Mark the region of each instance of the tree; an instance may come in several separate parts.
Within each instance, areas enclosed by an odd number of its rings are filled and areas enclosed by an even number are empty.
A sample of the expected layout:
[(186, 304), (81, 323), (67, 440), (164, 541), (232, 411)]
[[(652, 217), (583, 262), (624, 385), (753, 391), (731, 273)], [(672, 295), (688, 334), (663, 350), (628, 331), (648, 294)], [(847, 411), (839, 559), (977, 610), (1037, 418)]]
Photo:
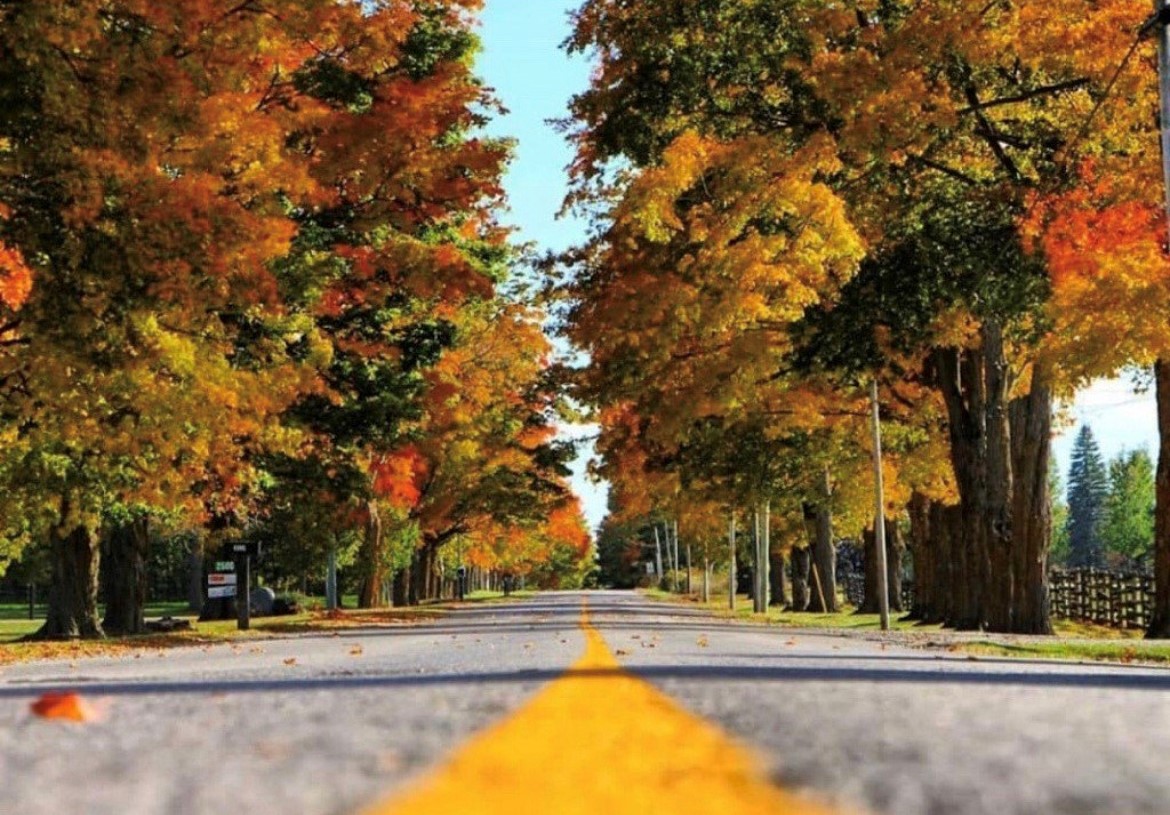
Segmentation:
[(1107, 564), (1126, 568), (1146, 568), (1150, 565), (1154, 538), (1155, 483), (1153, 462), (1147, 451), (1140, 449), (1128, 452), (1122, 452), (1109, 463), (1109, 488), (1099, 526), (1100, 536)]
[(1090, 426), (1086, 424), (1082, 426), (1075, 441), (1071, 456), (1068, 478), (1068, 511), (1067, 532), (1069, 540), (1068, 566), (1077, 567), (1102, 568), (1105, 564), (1102, 537), (1102, 525), (1109, 493), (1109, 482), (1105, 464)]

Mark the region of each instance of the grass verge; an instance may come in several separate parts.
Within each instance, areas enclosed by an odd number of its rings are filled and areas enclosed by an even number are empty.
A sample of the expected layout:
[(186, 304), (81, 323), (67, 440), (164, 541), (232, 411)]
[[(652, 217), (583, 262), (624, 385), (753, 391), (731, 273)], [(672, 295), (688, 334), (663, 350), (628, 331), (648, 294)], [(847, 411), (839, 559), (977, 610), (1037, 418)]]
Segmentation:
[[(938, 648), (975, 655), (1078, 661), (1114, 662), (1124, 664), (1170, 664), (1170, 643), (1144, 642), (1140, 631), (1115, 629), (1093, 624), (1067, 620), (1053, 620), (1056, 637), (1044, 638), (996, 639), (948, 638), (948, 631), (937, 624), (927, 625), (895, 618), (891, 620), (892, 631), (903, 633), (916, 633), (932, 636), (905, 638), (906, 645)], [(721, 617), (791, 628), (832, 630), (844, 632), (880, 631), (879, 615), (855, 614), (851, 608), (832, 614), (798, 613), (771, 607), (765, 615), (753, 613), (750, 598), (737, 596), (735, 611), (730, 610), (726, 596), (705, 605), (696, 599), (656, 589), (647, 589), (642, 593), (651, 599), (697, 606)]]

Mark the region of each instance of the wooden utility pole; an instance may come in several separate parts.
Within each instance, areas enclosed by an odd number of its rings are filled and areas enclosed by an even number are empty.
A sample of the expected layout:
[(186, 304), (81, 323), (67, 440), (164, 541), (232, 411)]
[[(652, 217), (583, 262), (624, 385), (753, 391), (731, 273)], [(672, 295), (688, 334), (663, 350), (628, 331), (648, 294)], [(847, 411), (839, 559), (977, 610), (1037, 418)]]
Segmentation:
[(659, 537), (658, 528), (655, 523), (653, 526), (655, 546), (656, 582), (660, 588), (663, 578), (663, 567), (661, 543)]
[(734, 613), (736, 606), (736, 525), (734, 512), (731, 517), (729, 528), (729, 607)]
[(879, 395), (876, 375), (871, 382), (871, 399), (873, 459), (875, 480), (875, 516), (874, 527), (877, 568), (877, 584), (881, 630), (886, 631), (890, 629), (885, 519), (884, 484), (882, 462), (882, 450), (879, 405)]

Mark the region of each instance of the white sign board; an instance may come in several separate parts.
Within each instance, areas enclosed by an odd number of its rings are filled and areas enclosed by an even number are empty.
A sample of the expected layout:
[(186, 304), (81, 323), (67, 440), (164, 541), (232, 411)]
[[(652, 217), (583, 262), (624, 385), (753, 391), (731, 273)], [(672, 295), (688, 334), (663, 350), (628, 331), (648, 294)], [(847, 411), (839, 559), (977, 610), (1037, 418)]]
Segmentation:
[(234, 573), (210, 573), (208, 576), (208, 586), (232, 586), (237, 585), (237, 575)]
[(210, 587), (208, 590), (208, 598), (211, 599), (234, 597), (236, 596), (236, 586), (232, 585), (233, 586), (220, 586)]

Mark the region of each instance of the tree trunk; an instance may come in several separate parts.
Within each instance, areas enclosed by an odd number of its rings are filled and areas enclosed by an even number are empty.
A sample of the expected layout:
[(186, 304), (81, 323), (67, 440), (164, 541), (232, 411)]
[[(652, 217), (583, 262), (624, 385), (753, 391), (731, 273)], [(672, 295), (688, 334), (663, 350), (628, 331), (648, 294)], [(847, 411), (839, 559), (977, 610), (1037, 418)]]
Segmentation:
[(192, 611), (202, 611), (204, 599), (204, 537), (198, 534), (193, 536), (190, 550), (187, 556), (187, 593), (188, 609)]
[[(905, 546), (897, 521), (885, 519), (885, 527), (887, 574), (887, 586), (890, 611), (902, 613), (904, 609), (902, 601), (902, 563)], [(856, 613), (867, 614), (877, 614), (880, 610), (880, 600), (878, 593), (877, 549), (876, 536), (873, 529), (866, 529), (863, 534), (864, 588), (863, 602), (858, 608)]]
[(911, 554), (913, 569), (914, 602), (909, 612), (909, 618), (921, 621), (933, 621), (937, 616), (935, 597), (938, 585), (938, 576), (935, 571), (934, 559), (936, 554), (930, 525), (931, 515), (931, 501), (922, 494), (915, 491), (907, 507), (910, 521), (910, 535), (909, 546)]
[(792, 550), (790, 557), (792, 576), (792, 598), (791, 607), (793, 611), (800, 612), (806, 611), (810, 604), (810, 590), (809, 579), (811, 559), (811, 550), (806, 547), (797, 547)]
[(789, 604), (787, 589), (784, 571), (785, 559), (783, 552), (775, 550), (770, 556), (769, 578), (770, 584), (770, 605), (784, 607)]
[(1014, 631), (1013, 520), (1013, 462), (1008, 400), (1009, 381), (1001, 327), (995, 321), (985, 321), (981, 333), (984, 354), (986, 383), (986, 481), (987, 511), (984, 517), (988, 568), (984, 575), (985, 620), (989, 631), (1008, 633)]
[(362, 575), (358, 601), (359, 608), (366, 609), (382, 607), (382, 586), (385, 579), (385, 561), (383, 527), (375, 502), (369, 501), (367, 505), (367, 516), (363, 539), (359, 555)]
[(1159, 445), (1159, 453), (1156, 475), (1156, 496), (1154, 562), (1155, 595), (1153, 612), (1146, 636), (1152, 639), (1170, 639), (1170, 360), (1159, 359), (1155, 366)]
[(392, 590), (392, 605), (396, 607), (406, 607), (409, 603), (410, 566), (407, 566), (397, 571), (393, 577)]
[(704, 549), (703, 566), (703, 572), (701, 586), (701, 598), (703, 603), (706, 604), (710, 602), (710, 560)]
[(810, 611), (822, 613), (832, 613), (838, 610), (836, 583), (836, 548), (833, 536), (831, 511), (828, 503), (831, 492), (828, 473), (826, 470), (824, 484), (824, 501), (815, 508), (815, 536), (811, 550), (812, 588), (809, 606)]
[(144, 607), (146, 602), (147, 584), (146, 561), (150, 543), (149, 517), (143, 516), (126, 523), (114, 526), (109, 532), (104, 542), (101, 563), (101, 579), (106, 605), (106, 610), (102, 625), (107, 635), (133, 635), (145, 633)]
[(98, 617), (97, 596), (100, 555), (98, 538), (93, 529), (73, 513), (70, 497), (63, 497), (58, 523), (49, 530), (49, 554), (51, 577), (48, 599), (48, 613), (46, 621), (32, 638), (38, 639), (71, 638), (100, 638), (104, 636)]
[(886, 520), (887, 560), (887, 585), (889, 597), (889, 609), (894, 612), (902, 613), (906, 611), (903, 601), (903, 563), (906, 546), (899, 524), (895, 521)]
[(987, 513), (983, 358), (980, 350), (936, 349), (934, 357), (939, 387), (947, 407), (951, 458), (960, 500), (959, 515), (949, 519), (955, 523), (950, 549), (951, 579), (946, 586), (950, 593), (946, 624), (960, 630), (977, 630), (983, 626), (982, 589), (985, 584), (985, 517)]
[(1049, 604), (1048, 559), (1051, 542), (1051, 525), (1049, 467), (1051, 454), (1051, 433), (1052, 397), (1047, 381), (1048, 371), (1037, 368), (1034, 373), (1029, 396), (1013, 401), (1011, 406), (1013, 463), (1013, 621), (1012, 632), (1027, 634), (1053, 634)]

